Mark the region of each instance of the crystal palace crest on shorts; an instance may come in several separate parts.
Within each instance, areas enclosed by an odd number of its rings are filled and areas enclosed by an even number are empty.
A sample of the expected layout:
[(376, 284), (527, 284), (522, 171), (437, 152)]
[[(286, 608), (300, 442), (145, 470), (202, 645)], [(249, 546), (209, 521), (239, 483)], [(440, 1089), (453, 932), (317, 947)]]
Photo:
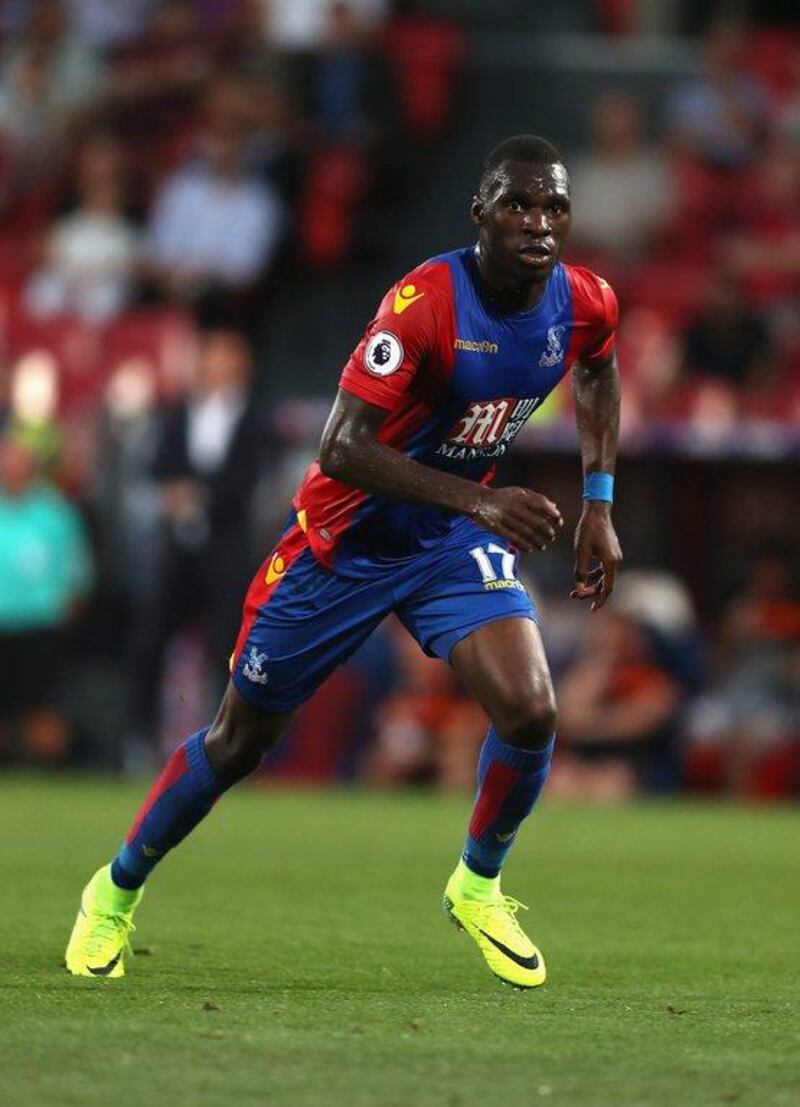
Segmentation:
[(264, 686), (269, 680), (267, 673), (263, 672), (263, 665), (268, 659), (267, 653), (259, 653), (255, 647), (251, 647), (248, 654), (248, 658), (243, 668), (244, 676), (251, 681)]

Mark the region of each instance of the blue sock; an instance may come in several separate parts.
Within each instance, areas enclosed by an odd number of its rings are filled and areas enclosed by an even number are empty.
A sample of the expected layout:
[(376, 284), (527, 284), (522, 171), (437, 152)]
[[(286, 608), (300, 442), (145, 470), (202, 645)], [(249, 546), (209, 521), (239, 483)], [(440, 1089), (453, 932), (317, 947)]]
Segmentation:
[(202, 820), (225, 789), (208, 761), (205, 749), (206, 728), (194, 734), (175, 750), (145, 799), (122, 847), (111, 865), (111, 880), (119, 887), (133, 890), (141, 886), (150, 872), (166, 853), (175, 846)]
[(484, 877), (493, 878), (497, 876), (521, 823), (533, 808), (548, 775), (555, 738), (551, 739), (545, 747), (535, 750), (520, 749), (503, 742), (491, 726), (481, 750), (478, 765), (478, 790), (462, 859), (470, 870)]

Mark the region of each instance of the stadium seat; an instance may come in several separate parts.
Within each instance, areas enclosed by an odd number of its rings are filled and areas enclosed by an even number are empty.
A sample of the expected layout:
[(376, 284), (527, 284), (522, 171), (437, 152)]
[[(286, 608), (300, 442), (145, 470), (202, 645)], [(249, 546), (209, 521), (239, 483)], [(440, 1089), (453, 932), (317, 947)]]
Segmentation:
[(306, 261), (318, 269), (333, 269), (344, 261), (352, 245), (355, 230), (358, 205), (366, 190), (368, 182), (368, 169), (362, 150), (354, 144), (339, 144), (319, 151), (309, 168), (306, 190), (298, 223), (301, 239), (301, 251)]
[(386, 44), (389, 61), (400, 96), (405, 122), (412, 134), (421, 140), (433, 141), (444, 132), (451, 118), (459, 66), (466, 52), (466, 45), (463, 32), (447, 21), (421, 17), (408, 17), (394, 22), (387, 33)]
[(748, 70), (762, 81), (775, 96), (781, 99), (792, 89), (794, 79), (793, 72), (794, 58), (800, 47), (800, 33), (788, 31), (787, 29), (765, 29), (752, 31), (749, 36)]

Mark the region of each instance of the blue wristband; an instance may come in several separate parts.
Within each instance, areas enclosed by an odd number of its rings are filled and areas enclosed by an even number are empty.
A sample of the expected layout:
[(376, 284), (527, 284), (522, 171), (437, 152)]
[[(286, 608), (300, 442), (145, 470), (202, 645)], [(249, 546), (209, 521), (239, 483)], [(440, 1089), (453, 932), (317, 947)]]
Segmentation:
[(584, 500), (613, 502), (614, 477), (610, 474), (601, 472), (592, 472), (584, 475), (583, 496)]

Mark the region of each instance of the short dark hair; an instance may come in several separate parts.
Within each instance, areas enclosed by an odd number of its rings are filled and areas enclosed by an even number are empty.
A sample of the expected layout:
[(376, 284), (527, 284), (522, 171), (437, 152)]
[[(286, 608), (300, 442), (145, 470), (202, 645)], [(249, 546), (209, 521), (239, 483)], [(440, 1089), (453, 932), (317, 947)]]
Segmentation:
[(507, 138), (493, 148), (483, 162), (478, 190), (480, 196), (485, 197), (491, 182), (498, 168), (507, 162), (512, 161), (542, 165), (563, 164), (562, 156), (555, 146), (545, 139), (535, 135), (523, 134)]

